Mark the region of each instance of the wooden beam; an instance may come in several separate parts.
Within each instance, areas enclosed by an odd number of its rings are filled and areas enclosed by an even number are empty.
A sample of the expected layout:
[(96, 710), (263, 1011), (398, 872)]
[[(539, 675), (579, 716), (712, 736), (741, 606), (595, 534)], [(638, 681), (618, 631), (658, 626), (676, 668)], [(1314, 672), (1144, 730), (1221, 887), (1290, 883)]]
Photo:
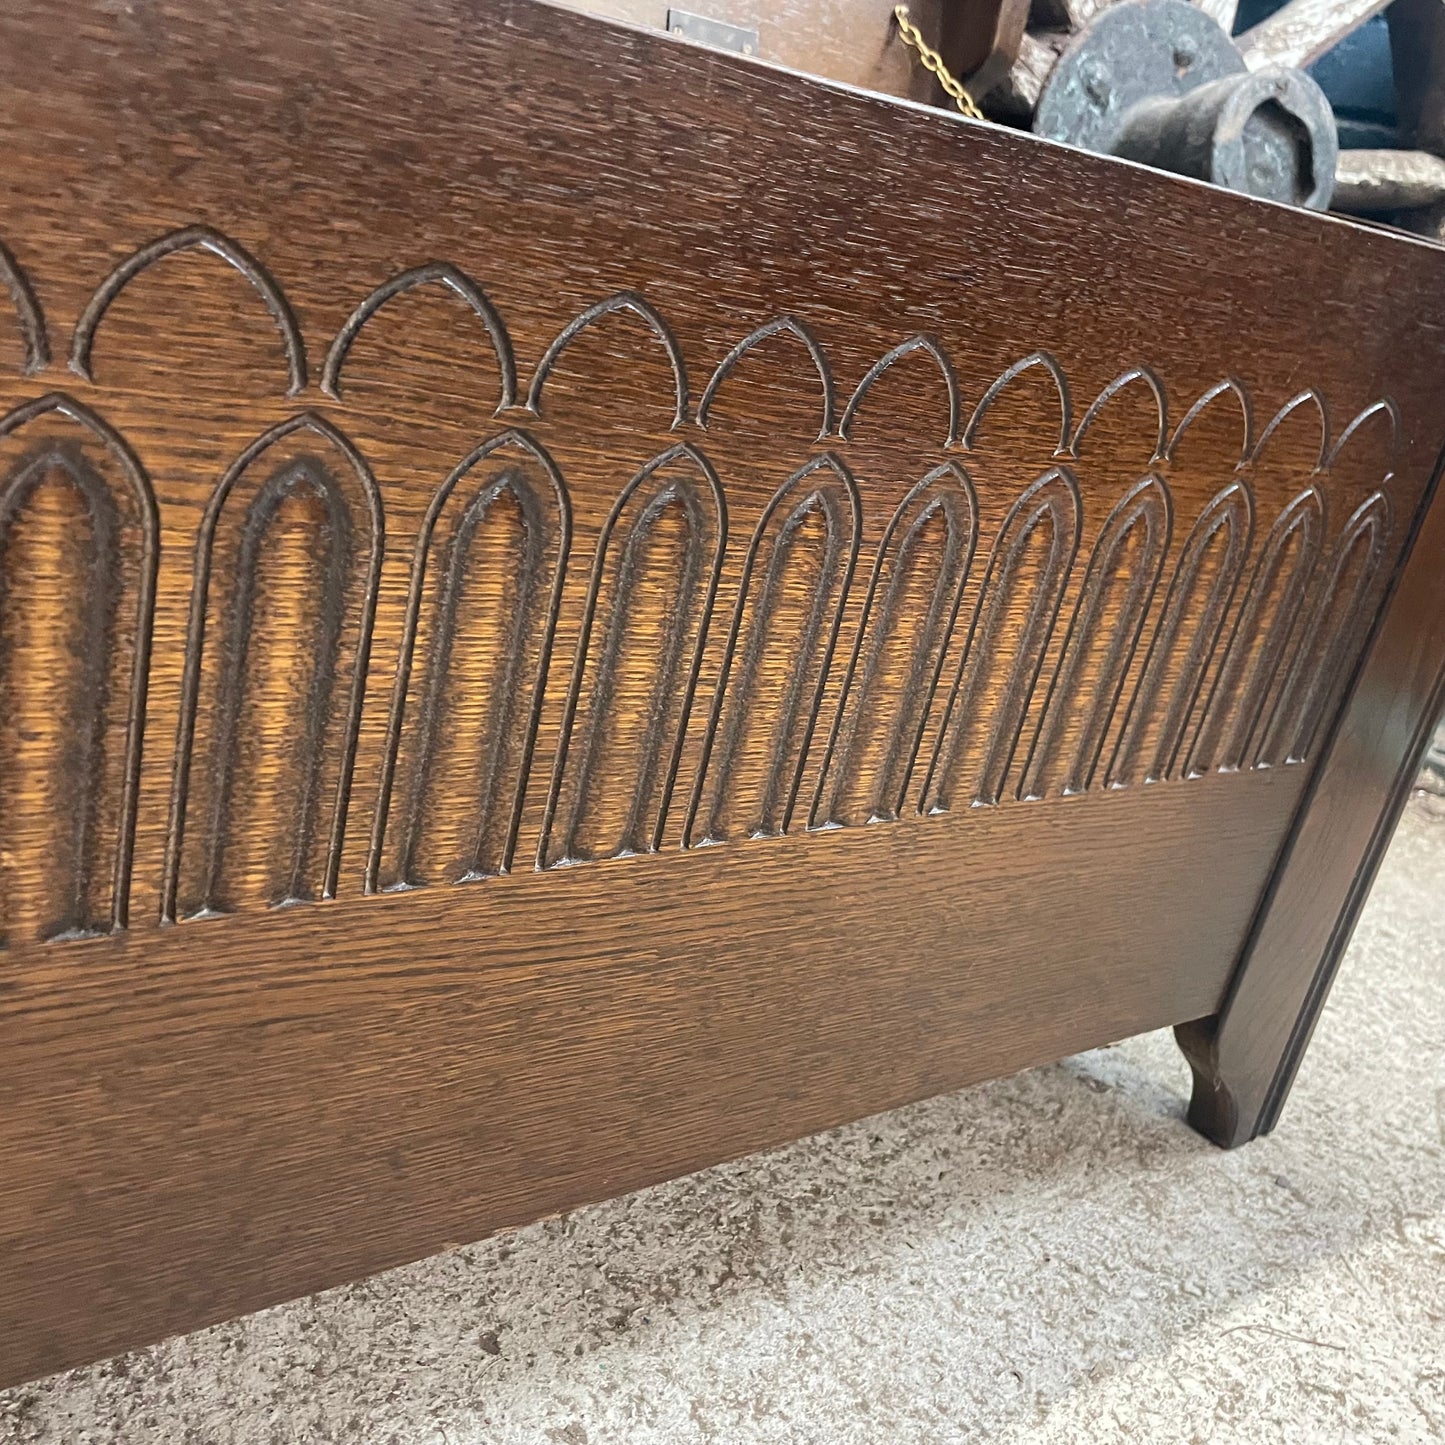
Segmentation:
[(1239, 47), (1250, 70), (1257, 70), (1271, 65), (1305, 67), (1384, 8), (1390, 0), (1290, 0), (1284, 7), (1239, 38)]
[(1424, 207), (1445, 199), (1445, 159), (1424, 151), (1372, 150), (1361, 149), (1340, 152), (1331, 209), (1355, 213), (1371, 213)]
[(1227, 34), (1232, 34), (1238, 9), (1239, 0), (1194, 0), (1198, 8), (1215, 20)]

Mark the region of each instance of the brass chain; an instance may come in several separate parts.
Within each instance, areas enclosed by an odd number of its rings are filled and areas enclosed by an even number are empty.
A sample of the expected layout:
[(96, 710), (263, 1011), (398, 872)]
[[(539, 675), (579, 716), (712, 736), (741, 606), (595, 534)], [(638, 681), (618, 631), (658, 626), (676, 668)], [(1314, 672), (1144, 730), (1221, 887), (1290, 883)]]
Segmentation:
[(974, 99), (964, 87), (948, 70), (941, 56), (928, 45), (918, 28), (911, 22), (907, 5), (896, 4), (893, 13), (904, 43), (916, 51), (924, 68), (936, 77), (942, 88), (953, 101), (960, 112), (970, 118), (980, 120), (986, 119)]

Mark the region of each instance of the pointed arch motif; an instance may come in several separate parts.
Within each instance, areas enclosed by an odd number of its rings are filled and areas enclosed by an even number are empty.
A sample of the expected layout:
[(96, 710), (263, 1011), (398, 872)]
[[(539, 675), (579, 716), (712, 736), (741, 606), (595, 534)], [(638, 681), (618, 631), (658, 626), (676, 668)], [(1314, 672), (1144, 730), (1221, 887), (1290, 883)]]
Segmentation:
[(918, 334), (896, 346), (874, 364), (860, 382), (846, 406), (838, 430), (842, 440), (848, 440), (858, 410), (870, 389), (893, 365), (916, 353), (922, 353), (932, 358), (938, 367), (946, 389), (948, 411), (946, 432), (942, 444), (946, 449), (959, 445), (961, 398), (957, 375), (947, 354), (936, 339), (926, 334)]
[[(260, 767), (248, 755), (261, 750), (270, 760), (265, 774), (277, 798), (263, 860), (252, 868), (246, 892), (262, 891), (270, 907), (336, 896), (383, 551), (383, 505), (370, 468), (350, 440), (324, 416), (305, 411), (262, 434), (233, 462), (212, 493), (197, 536), (163, 883), (162, 922), (234, 910), (233, 855), (238, 847), (235, 811), (241, 773)], [(279, 611), (258, 623), (262, 562), (267, 549), (298, 540), (312, 574), (308, 586), (285, 588), (287, 602), (312, 609), (310, 614)], [(273, 716), (258, 742), (256, 656), (266, 643), (294, 647), (282, 705), (283, 733)], [(257, 464), (282, 443), (293, 455), (258, 483)], [(344, 465), (334, 471), (320, 457), (294, 449), (306, 441), (317, 442)], [(289, 826), (277, 834), (274, 823), (290, 808)], [(193, 793), (197, 775), (203, 795), (199, 807)], [(233, 496), (245, 502), (239, 517)]]
[(287, 396), (297, 396), (306, 388), (307, 372), (304, 343), (293, 314), (278, 284), (250, 252), (212, 227), (197, 225), (176, 230), (141, 247), (117, 266), (95, 291), (76, 325), (72, 338), (69, 368), (85, 380), (94, 382), (91, 357), (97, 327), (119, 294), (136, 276), (165, 257), (187, 250), (200, 250), (217, 256), (243, 275), (258, 293), (281, 333), (288, 370)]
[(1141, 383), (1149, 389), (1155, 401), (1158, 423), (1150, 459), (1151, 466), (1163, 460), (1168, 446), (1168, 403), (1163, 383), (1148, 366), (1137, 365), (1128, 368), (1107, 384), (1090, 406), (1076, 429), (1069, 447), (1070, 454), (1075, 458), (1079, 456), (1083, 439), (1099, 415), (1113, 399), (1132, 384)]
[(0, 241), (0, 280), (11, 297), (25, 350), (25, 356), (20, 368), (20, 375), (31, 376), (43, 371), (50, 363), (48, 332), (41, 303), (30, 281), (14, 255), (4, 243)]
[[(448, 881), (470, 881), (508, 872), (512, 866), (570, 547), (572, 506), (560, 470), (545, 449), (525, 432), (511, 429), (475, 448), (438, 487), (417, 535), (365, 882), (366, 892), (423, 886), (424, 853), (443, 846), (427, 834), (442, 829), (433, 807), (444, 756), (461, 750), (463, 788), (468, 818), (442, 868)], [(505, 577), (477, 578), (476, 556), (487, 533), (506, 529), (513, 541)], [(467, 594), (491, 579), (503, 584), (499, 615), (468, 616)], [(454, 676), (480, 653), (490, 653), (487, 670)], [(387, 835), (395, 793), (401, 810)], [(392, 843), (387, 877), (381, 876), (388, 842)], [(430, 577), (431, 608), (422, 615)]]
[(1272, 697), (1282, 684), (1320, 553), (1325, 525), (1325, 501), (1317, 486), (1312, 485), (1295, 497), (1279, 514), (1255, 564), (1248, 593), (1241, 608), (1189, 756), (1187, 772), (1235, 771), (1248, 766)]
[(638, 292), (627, 290), (618, 292), (593, 305), (574, 318), (551, 342), (532, 375), (524, 405), (531, 414), (540, 416), (543, 390), (547, 379), (568, 347), (580, 334), (606, 317), (624, 311), (630, 312), (643, 320), (663, 346), (673, 373), (675, 390), (673, 428), (681, 427), (687, 419), (689, 388), (685, 363), (677, 339), (663, 317)]
[(988, 410), (1007, 387), (1020, 376), (1035, 367), (1044, 370), (1054, 382), (1060, 404), (1060, 426), (1055, 455), (1061, 458), (1068, 457), (1072, 422), (1072, 403), (1067, 379), (1057, 360), (1049, 352), (1037, 351), (1012, 364), (989, 386), (972, 413), (963, 434), (962, 443), (966, 450), (974, 450), (981, 423)]
[(788, 831), (828, 678), (858, 550), (861, 510), (856, 484), (843, 461), (827, 452), (804, 465), (776, 491), (760, 518), (747, 552), (696, 783), (684, 831), (684, 846), (726, 841), (741, 824), (743, 837), (775, 836)]
[(1247, 390), (1242, 382), (1231, 376), (1214, 384), (1191, 406), (1171, 436), (1163, 453), (1163, 460), (1173, 461), (1181, 442), (1187, 432), (1215, 402), (1225, 397), (1233, 397), (1240, 410), (1242, 425), (1242, 438), (1238, 465), (1242, 466), (1248, 461), (1254, 449), (1253, 426), (1253, 406)]
[(790, 315), (783, 315), (759, 327), (735, 345), (718, 366), (704, 390), (697, 409), (697, 423), (706, 430), (713, 401), (721, 385), (750, 351), (773, 336), (783, 334), (791, 335), (801, 342), (808, 353), (818, 374), (822, 390), (822, 413), (818, 441), (822, 441), (833, 435), (835, 410), (834, 385), (831, 369), (820, 343), (802, 321)]
[[(1168, 487), (1152, 473), (1139, 482), (1113, 507), (1094, 549), (1064, 644), (1061, 658), (1018, 789), (1019, 798), (1041, 798), (1058, 786), (1066, 796), (1090, 789), (1148, 613), (1171, 540), (1173, 505)], [(1138, 550), (1134, 563), (1125, 570), (1130, 546)], [(1111, 606), (1110, 595), (1121, 592), (1116, 604)]]
[[(961, 788), (974, 806), (998, 803), (1018, 746), (1077, 551), (1083, 509), (1076, 480), (1067, 469), (1055, 466), (1035, 480), (1014, 502), (993, 545), (987, 571), (936, 736), (936, 744), (922, 785), (920, 807), (925, 812), (948, 811)], [(1042, 538), (1042, 555), (1030, 562), (1030, 550)], [(1026, 609), (1014, 605), (1026, 598)]]
[(1222, 637), (1253, 539), (1255, 505), (1247, 483), (1237, 478), (1220, 490), (1196, 520), (1176, 565), (1105, 781), (1113, 788), (1158, 781), (1174, 776), (1189, 724)]
[(419, 287), (433, 284), (441, 286), (459, 296), (481, 320), (488, 334), (498, 367), (500, 395), (497, 412), (505, 411), (516, 403), (516, 371), (511, 341), (504, 322), (486, 294), (466, 273), (451, 263), (434, 261), (400, 273), (373, 290), (348, 317), (331, 345), (323, 365), (320, 386), (324, 394), (341, 400), (341, 372), (352, 345), (370, 318), (389, 301)]
[(972, 563), (977, 538), (978, 508), (972, 480), (961, 466), (949, 461), (933, 469), (902, 498), (879, 543), (809, 817), (809, 828), (829, 827), (894, 819), (902, 810), (932, 696), (937, 688)]
[(1386, 397), (1377, 400), (1365, 408), (1349, 422), (1339, 438), (1330, 448), (1324, 464), (1325, 471), (1332, 470), (1354, 436), (1370, 423), (1372, 418), (1382, 415), (1388, 420), (1391, 438), (1390, 457), (1387, 471), (1381, 481), (1382, 485), (1393, 478), (1403, 443), (1402, 423), (1398, 407), (1392, 398)]
[(1323, 396), (1312, 387), (1301, 391), (1284, 404), (1266, 426), (1255, 445), (1250, 456), (1251, 461), (1257, 462), (1264, 453), (1272, 437), (1296, 411), (1312, 409), (1319, 425), (1320, 437), (1318, 455), (1314, 465), (1316, 471), (1325, 466), (1330, 449), (1328, 408)]
[(1305, 761), (1309, 757), (1321, 727), (1349, 683), (1371, 629), (1388, 579), (1387, 556), (1392, 529), (1392, 509), (1384, 492), (1378, 490), (1364, 500), (1345, 523), (1311, 600), (1312, 617), (1255, 760), (1257, 767)]
[[(598, 541), (539, 844), (538, 868), (659, 850), (685, 740), (726, 543), (727, 507), (720, 480), (704, 453), (690, 444), (679, 444), (647, 463), (621, 492), (604, 525)], [(604, 783), (632, 777), (630, 797), (610, 796)], [(608, 754), (620, 755), (617, 768), (603, 767)]]
[[(70, 610), (70, 644), (59, 652), (73, 668), (58, 721), (60, 782), (70, 799), (49, 840), (36, 839), (37, 856), (27, 860), (28, 840), (14, 837), (15, 815), (7, 812), (5, 854), (21, 858), (21, 872), (6, 879), (5, 913), (13, 911), (16, 893), (29, 896), (39, 937), (82, 937), (127, 927), (159, 550), (159, 518), (152, 484), (141, 462), (124, 438), (96, 413), (64, 393), (52, 393), (15, 408), (0, 421), (0, 441), (57, 416), (75, 428), (79, 445), (44, 439), (0, 485), (0, 555), (18, 518), (45, 485), (57, 479), (79, 495), (87, 521), (87, 535), (76, 537), (74, 586), (59, 603)], [(25, 659), (6, 645), (4, 623), (26, 578), (0, 565), (0, 695), (26, 687), (19, 675)], [(121, 483), (101, 474), (83, 452), (85, 442), (98, 443)], [(17, 761), (13, 738), (0, 757), (0, 775)], [(16, 709), (6, 704), (0, 712), (8, 720)]]

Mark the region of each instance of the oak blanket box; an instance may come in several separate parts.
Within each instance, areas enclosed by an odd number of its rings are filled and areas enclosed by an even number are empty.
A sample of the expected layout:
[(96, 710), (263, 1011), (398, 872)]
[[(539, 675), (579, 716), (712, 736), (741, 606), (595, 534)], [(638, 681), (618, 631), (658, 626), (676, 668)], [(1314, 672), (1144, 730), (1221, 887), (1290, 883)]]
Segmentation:
[(1445, 506), (1434, 490), (1445, 430), (1445, 250), (1380, 230), (1275, 206), (525, 0), (10, 1), (0, 22), (0, 1385), (92, 1359), (875, 1111), (1172, 1024), (1197, 1075), (1191, 1121), (1224, 1145), (1273, 1127), (1439, 704), (1445, 651)]

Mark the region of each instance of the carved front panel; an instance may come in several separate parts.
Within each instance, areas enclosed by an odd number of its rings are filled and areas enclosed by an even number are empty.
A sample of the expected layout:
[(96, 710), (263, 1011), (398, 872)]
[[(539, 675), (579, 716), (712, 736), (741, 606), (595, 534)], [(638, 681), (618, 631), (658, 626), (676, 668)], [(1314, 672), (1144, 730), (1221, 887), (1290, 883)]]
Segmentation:
[[(969, 809), (1068, 807), (1068, 798), (1308, 763), (1329, 727), (1397, 562), (1412, 509), (1392, 485), (1403, 419), (1388, 395), (1345, 417), (1308, 387), (1264, 415), (1237, 377), (1179, 397), (1139, 360), (1083, 397), (1065, 359), (1038, 350), (987, 376), (976, 359), (930, 335), (907, 336), (868, 366), (836, 364), (802, 313), (764, 320), (715, 358), (691, 351), (641, 291), (615, 293), (568, 317), (539, 349), (517, 343), (484, 275), (425, 260), (388, 277), (357, 276), (353, 308), (332, 338), (303, 336), (283, 273), (202, 221), (129, 251), (69, 320), (43, 314), (46, 277), (3, 255), (15, 316), (0, 505), (0, 787), (4, 800), (4, 941), (13, 945), (401, 889), (424, 889), (678, 848), (766, 846), (766, 838)], [(187, 374), (217, 369), (203, 313), (225, 307), (245, 373), (192, 410)]]
[(52, 1370), (936, 1092), (1221, 1008), (1296, 823), (1330, 837), (1355, 825), (1313, 787), (1365, 646), (1378, 726), (1353, 744), (1369, 809), (1384, 797), (1411, 732), (1384, 678), (1423, 698), (1420, 606), (1380, 614), (1427, 499), (1445, 431), (1440, 249), (817, 82), (527, 0), (10, 1), (0, 12), (0, 1061), (0, 1381)]

